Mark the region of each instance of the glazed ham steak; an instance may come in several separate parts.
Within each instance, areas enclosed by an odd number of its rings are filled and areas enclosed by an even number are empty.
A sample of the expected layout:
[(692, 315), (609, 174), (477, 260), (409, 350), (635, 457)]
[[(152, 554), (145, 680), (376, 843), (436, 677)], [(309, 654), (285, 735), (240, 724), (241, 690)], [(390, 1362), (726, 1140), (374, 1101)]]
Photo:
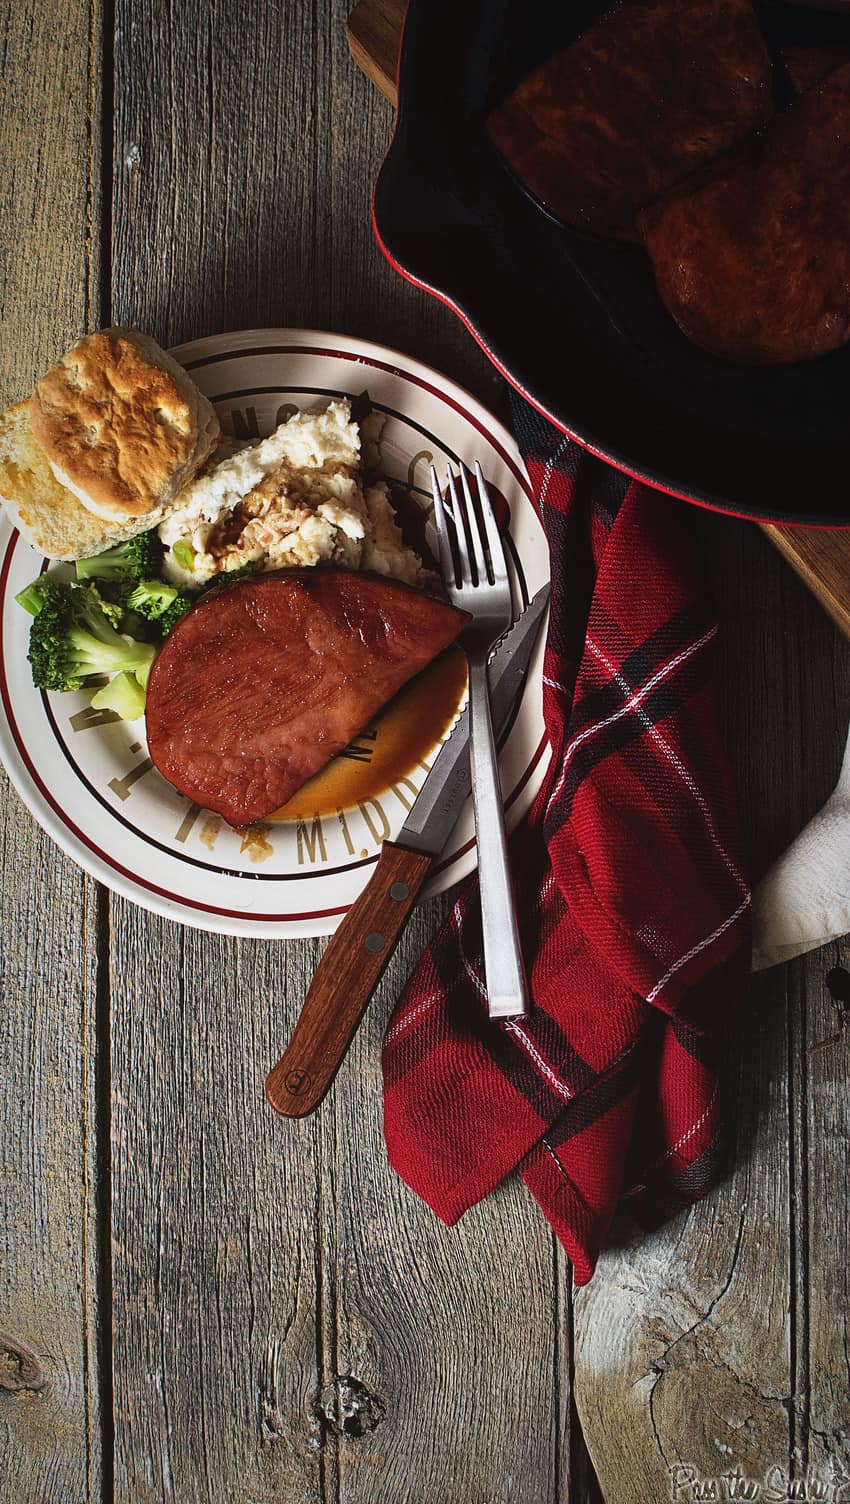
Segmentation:
[(850, 340), (850, 64), (845, 64), (804, 94), (731, 158), (728, 166), (691, 190), (685, 185), (641, 214), (640, 224), (663, 303), (689, 339), (718, 356), (740, 364), (763, 365), (799, 361), (832, 351)]
[(634, 212), (756, 129), (770, 117), (772, 70), (769, 55), (749, 0), (622, 0), (570, 46), (534, 71), (488, 119), (488, 132), (515, 173), (543, 202), (568, 223), (606, 235), (634, 237)]
[(147, 691), (146, 722), (150, 755), (156, 767), (182, 794), (239, 827), (271, 815), (357, 735), (381, 707), (455, 639), (469, 618), (466, 614), (426, 594), (381, 578), (331, 568), (260, 574), (208, 594), (176, 624), (153, 664)]

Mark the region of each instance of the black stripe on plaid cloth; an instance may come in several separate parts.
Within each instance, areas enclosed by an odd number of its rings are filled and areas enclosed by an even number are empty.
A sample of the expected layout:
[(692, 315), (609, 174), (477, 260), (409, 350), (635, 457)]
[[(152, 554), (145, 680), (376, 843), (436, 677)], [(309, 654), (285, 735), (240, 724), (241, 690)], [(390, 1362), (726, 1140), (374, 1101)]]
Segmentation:
[[(710, 681), (711, 665), (704, 654), (686, 660), (639, 700), (634, 709), (609, 715), (607, 724), (599, 720), (573, 737), (573, 729), (570, 725), (571, 742), (562, 756), (569, 759), (569, 770), (547, 810), (544, 830), (548, 836), (558, 830), (569, 817), (575, 795), (599, 763), (626, 749), (634, 740), (645, 739), (647, 730), (665, 721), (700, 688)], [(621, 710), (630, 702), (623, 699), (624, 694), (634, 697), (629, 685), (625, 685), (619, 692)], [(588, 737), (583, 744), (577, 745), (581, 735)], [(653, 761), (658, 768), (657, 755)]]
[(545, 1137), (550, 1148), (557, 1148), (578, 1134), (583, 1132), (640, 1085), (640, 1075), (646, 1046), (641, 1040), (626, 1051), (624, 1057), (565, 1109), (547, 1130)]
[(589, 689), (580, 702), (574, 703), (571, 710), (569, 727), (570, 737), (574, 738), (593, 723), (606, 721), (622, 707), (624, 693), (634, 696), (667, 662), (675, 658), (713, 626), (703, 604), (690, 603), (683, 610), (663, 623), (642, 643), (631, 647), (623, 641), (621, 627), (600, 607), (596, 608), (600, 634), (611, 644), (622, 644), (622, 655), (616, 654), (619, 665), (616, 677), (607, 676), (599, 687)]
[(741, 954), (748, 934), (748, 900), (729, 773), (717, 733), (711, 676), (714, 623), (688, 542), (685, 510), (590, 459), (517, 398), (514, 416), (550, 549), (553, 590), (544, 666), (544, 716), (554, 759), (533, 810), (511, 840), (511, 857), (532, 1006), (528, 1018), (494, 1024), (487, 1019), (477, 882), (470, 878), (398, 1001), (384, 1044), (385, 1132), (389, 1155), (400, 1175), (450, 1224), (516, 1167), (570, 1254), (578, 1282), (589, 1278), (617, 1201), (628, 1186), (630, 1201), (651, 1217), (704, 1193), (720, 1166), (719, 1094), (707, 1025), (731, 987), (728, 972), (712, 992), (711, 978), (722, 961)]

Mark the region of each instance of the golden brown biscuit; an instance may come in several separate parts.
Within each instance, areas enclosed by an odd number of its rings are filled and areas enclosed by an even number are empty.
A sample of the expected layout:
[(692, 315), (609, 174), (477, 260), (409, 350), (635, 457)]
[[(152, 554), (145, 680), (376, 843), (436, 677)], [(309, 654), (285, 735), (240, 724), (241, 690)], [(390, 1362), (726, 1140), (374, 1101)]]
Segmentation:
[(147, 529), (150, 525), (148, 518), (128, 518), (122, 523), (104, 520), (86, 509), (75, 495), (57, 481), (41, 448), (32, 434), (28, 402), (22, 402), (0, 414), (0, 499), (13, 524), (39, 553), (54, 559), (71, 560), (96, 554), (113, 544)]
[(220, 429), (213, 408), (180, 366), (149, 337), (134, 330), (115, 328), (84, 336), (39, 382), (29, 404), (32, 430), (57, 480), (74, 494), (90, 512), (115, 521), (146, 518), (151, 527), (210, 452)]

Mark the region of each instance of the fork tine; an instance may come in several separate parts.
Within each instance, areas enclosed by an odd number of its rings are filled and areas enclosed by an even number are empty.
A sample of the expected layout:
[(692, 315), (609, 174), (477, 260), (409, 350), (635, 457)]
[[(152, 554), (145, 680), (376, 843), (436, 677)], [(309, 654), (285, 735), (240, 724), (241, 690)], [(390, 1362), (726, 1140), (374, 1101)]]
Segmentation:
[(469, 483), (469, 474), (466, 467), (461, 463), (460, 473), (469, 525), (472, 550), (479, 584), (485, 584), (490, 582), (490, 574), (488, 569), (479, 519), (473, 500)]
[(438, 538), (440, 559), (440, 572), (445, 582), (451, 581), (457, 583), (457, 572), (448, 529), (448, 521), (436, 470), (433, 463), (430, 468), (435, 524)]
[(470, 522), (466, 515), (466, 510), (462, 503), (458, 492), (455, 475), (451, 467), (447, 470), (448, 486), (451, 497), (456, 534), (462, 586), (473, 586), (476, 582), (473, 578), (469, 552), (471, 536)]
[(479, 498), (481, 506), (481, 514), (485, 529), (495, 583), (507, 578), (507, 569), (503, 545), (496, 521), (480, 462), (476, 460), (475, 467)]

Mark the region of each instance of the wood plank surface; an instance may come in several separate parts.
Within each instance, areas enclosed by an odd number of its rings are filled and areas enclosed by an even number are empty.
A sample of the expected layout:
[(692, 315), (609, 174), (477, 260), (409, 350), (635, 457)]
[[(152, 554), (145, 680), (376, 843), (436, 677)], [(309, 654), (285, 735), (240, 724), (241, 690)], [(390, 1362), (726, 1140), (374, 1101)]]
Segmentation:
[(394, 106), (397, 102), (396, 76), (401, 30), (407, 0), (359, 0), (348, 19), (346, 29), (350, 50), (356, 63)]
[[(102, 1459), (100, 1357), (97, 1328), (101, 1266), (96, 1113), (99, 1096), (97, 1035), (97, 889), (40, 830), (2, 774), (0, 790), (0, 861), (4, 878), (0, 903), (0, 1484), (0, 1498), (44, 1504), (82, 1504), (100, 1497)], [(0, 55), (3, 59), (3, 123), (0, 132), (0, 219), (3, 243), (0, 385), (3, 406), (28, 394), (35, 378), (87, 324), (100, 319), (98, 259), (91, 235), (97, 229), (99, 206), (99, 126), (98, 7), (81, 0), (69, 0), (58, 28), (54, 6), (39, 0), (31, 6), (5, 8), (0, 16)]]
[(797, 572), (828, 613), (846, 636), (850, 636), (850, 529), (791, 529), (765, 524), (763, 530), (765, 534)]
[[(567, 1261), (523, 1188), (513, 1180), (448, 1231), (392, 1175), (384, 1162), (378, 1058), (383, 1025), (404, 977), (449, 900), (420, 907), (329, 1098), (307, 1123), (276, 1120), (263, 1100), (263, 1076), (290, 1032), (322, 945), (240, 942), (183, 929), (97, 891), (43, 835), (2, 783), (0, 1336), (0, 1493), (24, 1504), (387, 1504), (587, 1504), (597, 1496), (576, 1423), (575, 1398), (608, 1504), (652, 1504), (670, 1498), (686, 1464), (707, 1479), (738, 1469), (764, 1485), (771, 1467), (824, 1480), (849, 1464), (847, 1414), (847, 1037), (837, 964), (850, 963), (844, 944), (752, 982), (740, 1000), (727, 1045), (730, 1105), (738, 1139), (735, 1169), (717, 1194), (650, 1238), (622, 1223), (590, 1287), (573, 1293)], [(12, 401), (86, 323), (134, 322), (168, 343), (227, 328), (288, 323), (337, 329), (394, 344), (440, 367), (494, 408), (504, 404), (501, 382), (452, 314), (390, 273), (370, 238), (368, 197), (392, 128), (390, 110), (347, 58), (345, 0), (298, 4), (196, 0), (180, 8), (119, 0), (101, 49), (98, 18), (73, 0), (61, 20), (40, 1), (3, 17), (5, 111), (0, 178), (6, 243), (2, 394)], [(694, 525), (723, 610), (721, 704), (755, 868), (763, 867), (822, 801), (837, 773), (850, 695), (850, 648), (753, 526), (694, 513)], [(101, 222), (98, 108), (100, 74), (113, 113), (111, 193)], [(100, 225), (111, 226), (100, 276)]]
[[(426, 904), (416, 916), (329, 1099), (310, 1121), (283, 1123), (264, 1103), (263, 1077), (290, 1033), (320, 949), (317, 943), (253, 944), (191, 934), (113, 899), (111, 930), (116, 1500), (302, 1504), (320, 1500), (557, 1504), (570, 1463), (567, 1380), (559, 1377), (564, 1328), (555, 1305), (552, 1238), (519, 1185), (505, 1188), (452, 1235), (395, 1182), (384, 1161), (377, 1047), (392, 999), (444, 906)], [(345, 6), (242, 5), (237, 36), (231, 8), (211, 0), (169, 13), (120, 3), (116, 15), (112, 314), (169, 342), (221, 329), (286, 323), (343, 330), (403, 347), (462, 378), (487, 400), (498, 385), (490, 367), (448, 313), (398, 280), (380, 258), (369, 231), (369, 194), (387, 136), (390, 112), (350, 62), (344, 37)], [(482, 1277), (481, 1262), (519, 1247), (524, 1255), (511, 1279)]]

